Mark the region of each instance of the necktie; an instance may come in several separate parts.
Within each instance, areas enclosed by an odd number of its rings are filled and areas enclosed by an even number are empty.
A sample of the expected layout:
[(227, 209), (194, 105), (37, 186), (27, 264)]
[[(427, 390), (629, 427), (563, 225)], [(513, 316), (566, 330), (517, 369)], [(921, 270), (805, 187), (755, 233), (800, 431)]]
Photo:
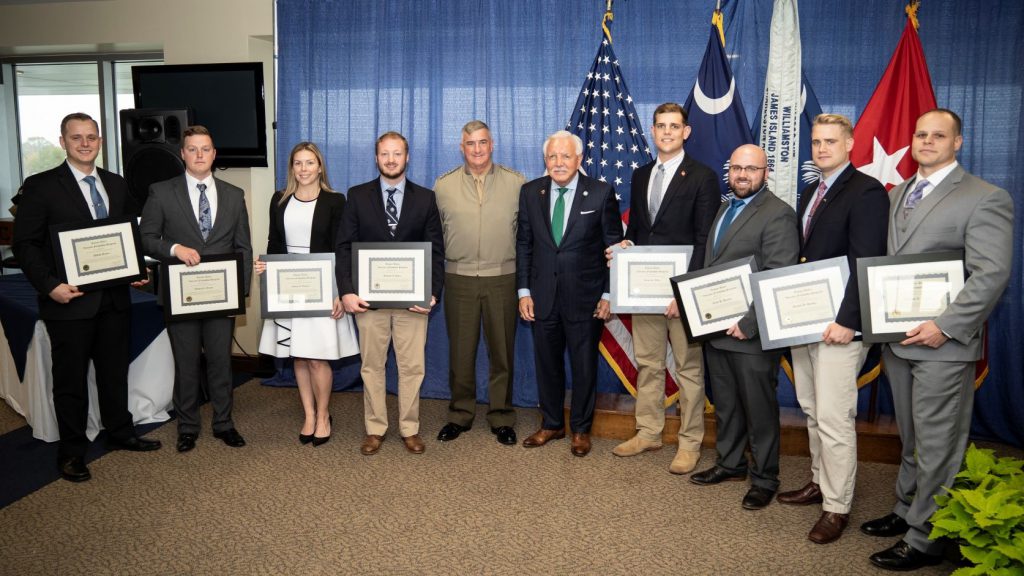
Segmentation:
[(565, 206), (564, 195), (569, 188), (561, 187), (558, 190), (559, 194), (554, 206), (551, 223), (552, 227), (552, 234), (556, 245), (560, 245), (562, 239), (564, 228), (564, 222)]
[(108, 212), (103, 199), (96, 186), (95, 176), (89, 175), (82, 179), (89, 185), (91, 198), (94, 209), (95, 209), (96, 219), (104, 219), (108, 217)]
[(814, 216), (821, 203), (826, 191), (826, 185), (824, 181), (821, 181), (816, 191), (815, 199), (810, 209), (804, 229), (804, 239), (808, 236), (810, 227)]
[(652, 184), (649, 202), (650, 219), (653, 223), (657, 215), (662, 200), (663, 184), (665, 172), (664, 165), (658, 165), (657, 170)]
[(929, 183), (926, 179), (922, 179), (915, 187), (905, 200), (904, 208), (909, 209), (913, 209), (922, 200), (924, 190)]
[(205, 192), (207, 188), (206, 183), (200, 183), (196, 185), (199, 192), (199, 200), (198, 204), (199, 216), (199, 226), (202, 237), (205, 242), (212, 228), (212, 220), (211, 209), (208, 198)]
[(387, 224), (391, 236), (394, 238), (398, 222), (398, 213), (397, 204), (395, 203), (394, 196), (397, 191), (395, 188), (390, 188), (386, 190), (388, 195), (386, 204), (387, 220)]
[(715, 239), (713, 254), (717, 255), (719, 243), (741, 207), (744, 203), (742, 199), (733, 198), (730, 202), (730, 206), (724, 214)]

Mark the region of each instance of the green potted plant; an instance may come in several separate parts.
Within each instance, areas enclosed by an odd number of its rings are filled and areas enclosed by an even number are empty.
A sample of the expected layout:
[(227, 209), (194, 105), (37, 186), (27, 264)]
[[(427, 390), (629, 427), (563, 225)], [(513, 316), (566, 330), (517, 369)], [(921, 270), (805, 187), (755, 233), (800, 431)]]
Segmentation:
[(953, 576), (982, 575), (1024, 575), (1024, 460), (1007, 457), (997, 458), (992, 449), (979, 449), (972, 443), (966, 453), (962, 470), (956, 476), (952, 488), (946, 488), (948, 494), (935, 496), (939, 507), (931, 519), (933, 526), (930, 538), (935, 539), (943, 537), (954, 539), (960, 543), (960, 551), (966, 561), (973, 565), (956, 569)]

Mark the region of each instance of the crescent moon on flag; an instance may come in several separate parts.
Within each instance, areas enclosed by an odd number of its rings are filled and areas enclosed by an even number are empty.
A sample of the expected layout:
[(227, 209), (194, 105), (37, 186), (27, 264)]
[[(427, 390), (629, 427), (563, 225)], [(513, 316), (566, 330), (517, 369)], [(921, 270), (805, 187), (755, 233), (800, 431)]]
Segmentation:
[(735, 81), (733, 77), (730, 81), (729, 89), (726, 94), (718, 98), (710, 98), (705, 95), (700, 87), (699, 80), (695, 82), (694, 93), (694, 100), (699, 108), (706, 113), (710, 115), (718, 114), (724, 111), (730, 107), (733, 101), (735, 89)]

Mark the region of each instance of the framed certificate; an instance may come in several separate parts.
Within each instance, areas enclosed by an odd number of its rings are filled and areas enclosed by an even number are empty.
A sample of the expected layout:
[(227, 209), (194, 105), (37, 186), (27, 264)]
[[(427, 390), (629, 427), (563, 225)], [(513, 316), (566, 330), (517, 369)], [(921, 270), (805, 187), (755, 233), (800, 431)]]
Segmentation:
[(432, 244), (428, 242), (386, 242), (382, 243), (352, 243), (352, 271), (354, 284), (357, 294), (373, 308), (408, 308), (414, 306), (429, 308), (431, 297), (431, 256)]
[(208, 317), (222, 317), (244, 314), (244, 296), (242, 266), (242, 254), (235, 253), (220, 255), (202, 255), (200, 263), (194, 266), (188, 266), (173, 258), (162, 259), (161, 271), (164, 287), (162, 292), (164, 316), (166, 321), (193, 319)]
[(844, 296), (850, 272), (847, 257), (829, 259), (764, 271), (751, 274), (751, 281), (762, 349), (766, 350), (821, 341), (821, 336), (827, 325), (835, 320)]
[(266, 263), (266, 271), (260, 276), (261, 310), (263, 318), (298, 317), (325, 317), (331, 315), (334, 300), (337, 296), (337, 289), (335, 279), (335, 253), (314, 253), (312, 254), (271, 254), (259, 256), (261, 260)]
[(615, 313), (663, 313), (674, 295), (669, 279), (687, 272), (692, 255), (693, 246), (632, 246), (624, 249), (617, 247), (613, 249), (614, 256), (611, 262), (610, 281), (611, 311)]
[(78, 223), (52, 226), (50, 230), (52, 243), (60, 277), (62, 281), (86, 291), (146, 279), (147, 273), (144, 262), (138, 225), (134, 217), (99, 219), (86, 224)]
[(965, 282), (963, 251), (951, 251), (886, 257), (858, 258), (857, 270), (860, 293), (863, 338), (865, 342), (893, 342), (905, 339), (907, 331), (928, 320), (932, 320), (941, 314), (960, 292)]
[(729, 262), (671, 278), (670, 281), (688, 337), (693, 340), (704, 340), (723, 335), (726, 331), (749, 311), (752, 300), (752, 293), (749, 278), (756, 268), (753, 256)]

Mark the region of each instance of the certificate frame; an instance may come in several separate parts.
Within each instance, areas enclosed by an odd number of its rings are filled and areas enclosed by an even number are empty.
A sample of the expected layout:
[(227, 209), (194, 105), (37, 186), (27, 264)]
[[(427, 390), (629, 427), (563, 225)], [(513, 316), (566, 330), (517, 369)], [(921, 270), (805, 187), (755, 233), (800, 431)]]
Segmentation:
[[(758, 272), (751, 275), (751, 281), (762, 349), (766, 350), (819, 342), (826, 327), (835, 320), (844, 297), (851, 270), (846, 256), (838, 257)], [(796, 301), (803, 305), (801, 310), (794, 310), (790, 307)], [(813, 297), (826, 299), (814, 301), (815, 306), (808, 305), (808, 299)]]
[[(861, 258), (857, 259), (857, 270), (860, 293), (861, 314), (863, 338), (865, 342), (897, 342), (906, 339), (906, 332), (923, 322), (934, 318), (942, 313), (909, 316), (902, 312), (898, 317), (892, 314), (892, 290), (896, 287), (901, 288), (900, 293), (907, 294), (906, 290), (921, 289), (925, 282), (933, 286), (930, 297), (945, 299), (943, 309), (955, 300), (966, 280), (963, 251), (943, 251), (917, 254)], [(918, 284), (906, 287), (908, 281)], [(944, 290), (945, 296), (939, 295)]]
[[(59, 279), (84, 291), (92, 291), (107, 287), (125, 284), (146, 279), (148, 275), (144, 260), (138, 223), (135, 217), (114, 217), (82, 223), (69, 223), (50, 226), (51, 240)], [(92, 260), (101, 260), (98, 266), (95, 262), (83, 262), (87, 259)], [(107, 252), (90, 256), (89, 252)]]
[[(332, 314), (334, 301), (338, 294), (335, 272), (335, 253), (325, 253), (293, 254), (268, 254), (260, 256), (260, 260), (266, 263), (266, 270), (260, 275), (261, 317), (266, 318), (328, 317)], [(295, 274), (305, 274), (306, 278), (297, 279), (308, 284), (307, 288), (316, 293), (311, 299), (297, 299), (286, 296), (288, 291), (285, 285), (296, 279)]]
[[(724, 263), (674, 277), (670, 280), (684, 328), (690, 341), (698, 341), (711, 339), (724, 335), (733, 324), (749, 312), (753, 297), (749, 277), (756, 269), (756, 263), (753, 255), (748, 257)], [(716, 317), (709, 317), (706, 304), (701, 302), (707, 298), (699, 293), (723, 288), (729, 289), (731, 295), (738, 295), (746, 301), (746, 307), (740, 310), (739, 302), (730, 302), (735, 311)]]
[[(694, 249), (693, 245), (648, 245), (644, 246), (617, 247), (613, 248), (614, 256), (611, 261), (610, 280), (611, 312), (616, 313), (649, 313), (662, 314), (675, 295), (670, 283), (670, 278), (684, 274), (688, 271)], [(655, 295), (637, 293), (641, 286), (632, 287), (635, 275), (648, 275), (653, 272), (659, 275), (664, 270), (664, 291)]]
[[(242, 315), (245, 311), (245, 296), (243, 285), (242, 255), (238, 253), (231, 254), (205, 254), (201, 256), (201, 262), (194, 266), (188, 266), (174, 258), (165, 258), (161, 260), (162, 287), (161, 298), (165, 322), (216, 317), (224, 317)], [(202, 281), (215, 288), (210, 301), (190, 301), (187, 293), (189, 284)]]
[[(353, 242), (352, 247), (352, 272), (354, 288), (359, 297), (368, 302), (371, 308), (409, 308), (415, 306), (429, 308), (431, 299), (432, 242)], [(379, 282), (376, 276), (382, 272), (394, 271), (399, 275), (394, 278), (390, 278), (385, 282)]]

